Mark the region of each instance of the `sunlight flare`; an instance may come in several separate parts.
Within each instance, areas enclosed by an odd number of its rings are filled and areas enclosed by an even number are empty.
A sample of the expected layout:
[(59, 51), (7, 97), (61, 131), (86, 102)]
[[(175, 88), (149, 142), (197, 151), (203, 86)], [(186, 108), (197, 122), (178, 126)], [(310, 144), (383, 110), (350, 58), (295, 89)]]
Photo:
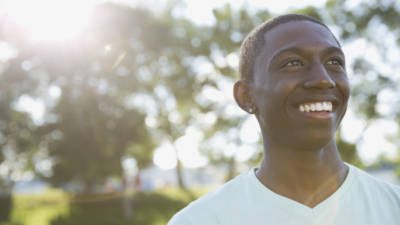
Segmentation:
[(85, 29), (88, 24), (90, 15), (94, 5), (94, 1), (58, 0), (60, 1), (48, 0), (40, 0), (34, 1), (19, 0), (15, 1), (9, 1), (3, 9), (8, 18), (26, 30), (31, 39), (35, 41), (47, 41), (60, 42), (72, 39)]

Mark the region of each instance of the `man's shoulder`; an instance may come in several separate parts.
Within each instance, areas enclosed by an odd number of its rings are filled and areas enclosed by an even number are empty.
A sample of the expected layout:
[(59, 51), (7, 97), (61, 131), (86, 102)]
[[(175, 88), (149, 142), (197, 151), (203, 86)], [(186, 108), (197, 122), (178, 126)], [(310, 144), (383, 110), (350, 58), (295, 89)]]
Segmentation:
[(238, 176), (224, 184), (222, 186), (192, 202), (176, 214), (174, 216), (171, 220), (168, 225), (178, 225), (185, 224), (189, 225), (202, 224), (206, 224), (211, 225), (218, 224), (218, 217), (227, 206), (228, 202), (229, 202), (238, 197), (241, 192), (246, 184), (248, 174), (243, 174)]
[(382, 195), (385, 195), (392, 198), (397, 199), (397, 200), (400, 205), (400, 186), (392, 183), (387, 182), (375, 177), (368, 173), (356, 167), (352, 166), (354, 171), (355, 177), (355, 178), (360, 186), (358, 190), (359, 191), (366, 191), (369, 193), (373, 193), (377, 194), (378, 193)]
[(183, 211), (191, 212), (208, 211), (215, 209), (220, 209), (220, 206), (231, 200), (233, 198), (237, 197), (239, 193), (243, 191), (243, 186), (245, 186), (247, 178), (246, 179), (247, 174), (243, 174), (238, 176), (224, 184), (220, 187), (213, 191), (205, 195), (194, 201), (182, 210)]

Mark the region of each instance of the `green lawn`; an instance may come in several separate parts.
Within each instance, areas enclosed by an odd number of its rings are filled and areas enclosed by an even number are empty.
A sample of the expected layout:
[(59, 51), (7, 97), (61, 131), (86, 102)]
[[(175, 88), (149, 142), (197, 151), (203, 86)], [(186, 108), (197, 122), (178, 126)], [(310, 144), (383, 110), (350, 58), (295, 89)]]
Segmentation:
[(121, 198), (115, 198), (110, 200), (91, 203), (70, 203), (68, 194), (60, 190), (54, 189), (48, 189), (45, 193), (36, 195), (20, 195), (14, 196), (14, 206), (11, 217), (11, 221), (6, 223), (0, 223), (0, 225), (97, 225), (105, 224), (110, 225), (116, 224), (121, 225), (129, 224), (130, 225), (165, 225), (171, 216), (189, 202), (206, 191), (204, 190), (193, 190), (189, 192), (185, 192), (179, 189), (170, 188), (153, 192), (146, 192), (136, 193), (132, 200), (134, 217), (128, 220), (123, 218), (123, 214), (120, 207)]
[(59, 190), (53, 189), (48, 189), (45, 193), (41, 194), (33, 195), (18, 195), (14, 196), (14, 206), (11, 217), (11, 222), (5, 223), (1, 223), (0, 225), (50, 225), (50, 220), (57, 216), (64, 215), (68, 213), (68, 196), (63, 192)]

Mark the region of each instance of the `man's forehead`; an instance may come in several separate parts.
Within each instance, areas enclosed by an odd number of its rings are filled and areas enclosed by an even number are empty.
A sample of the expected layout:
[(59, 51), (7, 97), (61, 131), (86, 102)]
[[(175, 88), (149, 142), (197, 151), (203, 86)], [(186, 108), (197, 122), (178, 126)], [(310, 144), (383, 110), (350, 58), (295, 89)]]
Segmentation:
[(275, 54), (294, 53), (299, 54), (306, 53), (309, 51), (314, 50), (318, 48), (320, 48), (320, 52), (324, 55), (325, 55), (334, 53), (345, 56), (341, 48), (334, 46), (320, 46), (316, 45), (306, 46), (298, 46), (295, 45), (291, 46), (286, 46), (282, 48), (278, 49), (276, 49)]
[(331, 42), (340, 47), (336, 39), (329, 29), (320, 24), (311, 21), (303, 20), (297, 21), (291, 21), (284, 23), (280, 24), (276, 26), (264, 33), (264, 39), (267, 43), (272, 40), (283, 42), (291, 41), (306, 37), (306, 38), (319, 37)]
[(305, 21), (294, 21), (278, 25), (264, 34), (264, 38), (265, 42), (264, 47), (264, 51), (266, 50), (272, 54), (277, 51), (279, 51), (293, 48), (294, 49), (308, 48), (317, 47), (335, 49), (341, 52), (340, 46), (335, 38), (331, 32), (325, 27), (321, 25), (314, 22), (303, 20)]

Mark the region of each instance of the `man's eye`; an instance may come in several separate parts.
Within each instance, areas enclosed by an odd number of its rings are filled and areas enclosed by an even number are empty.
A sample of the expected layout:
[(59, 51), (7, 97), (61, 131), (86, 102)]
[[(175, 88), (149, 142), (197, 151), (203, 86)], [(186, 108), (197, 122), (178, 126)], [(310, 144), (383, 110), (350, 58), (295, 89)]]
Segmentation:
[(298, 66), (302, 66), (304, 65), (303, 62), (297, 59), (295, 60), (291, 60), (285, 63), (282, 67), (291, 67)]
[(329, 60), (328, 60), (326, 64), (329, 65), (339, 66), (343, 66), (343, 62), (341, 60), (337, 59), (331, 59)]

